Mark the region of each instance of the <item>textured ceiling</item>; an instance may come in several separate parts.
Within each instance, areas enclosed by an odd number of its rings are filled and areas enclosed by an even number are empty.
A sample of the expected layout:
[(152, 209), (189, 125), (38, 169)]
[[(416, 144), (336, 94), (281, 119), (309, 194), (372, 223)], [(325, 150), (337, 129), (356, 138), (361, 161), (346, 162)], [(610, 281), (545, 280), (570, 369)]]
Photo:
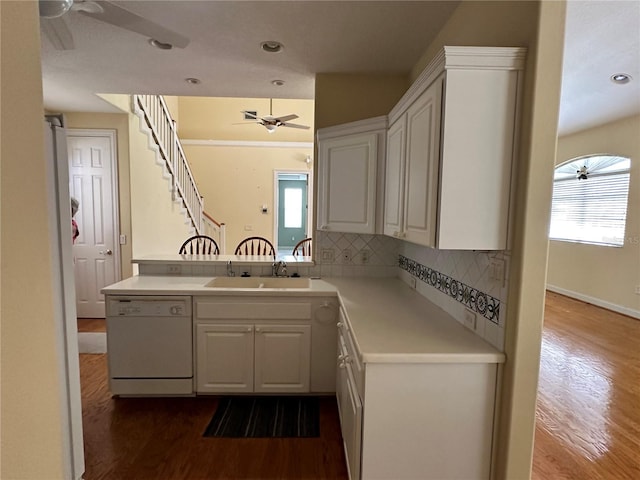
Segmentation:
[[(391, 73), (408, 72), (458, 5), (458, 1), (204, 1), (172, 0), (168, 1), (119, 1), (115, 3), (190, 38), (188, 48), (163, 51), (151, 47), (145, 37), (70, 11), (63, 17), (72, 32), (76, 48), (68, 51), (56, 50), (44, 33), (42, 41), (43, 86), (46, 109), (54, 111), (114, 111), (113, 107), (97, 97), (95, 93), (147, 93), (189, 96), (287, 98), (314, 98), (314, 75), (325, 72), (364, 73)], [(559, 130), (562, 135), (640, 112), (640, 0), (579, 1), (570, 0), (568, 4), (563, 83)], [(284, 44), (284, 51), (269, 55), (260, 49), (260, 42), (276, 39)], [(608, 77), (619, 72), (631, 74), (634, 81), (622, 86), (613, 84)], [(198, 85), (190, 85), (183, 80), (195, 76), (203, 81)], [(285, 80), (285, 85), (279, 88), (270, 83), (274, 79)]]

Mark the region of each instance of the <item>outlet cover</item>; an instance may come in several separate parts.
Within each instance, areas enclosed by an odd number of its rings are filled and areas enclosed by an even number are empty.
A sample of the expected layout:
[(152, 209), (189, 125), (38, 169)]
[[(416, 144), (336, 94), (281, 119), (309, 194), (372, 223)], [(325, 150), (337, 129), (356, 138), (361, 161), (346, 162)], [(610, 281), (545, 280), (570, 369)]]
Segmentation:
[(417, 280), (416, 282), (416, 277), (411, 276), (409, 279), (408, 283), (411, 288), (414, 289), (416, 288)]
[(334, 261), (335, 257), (334, 250), (329, 248), (323, 248), (321, 252), (321, 256), (322, 262), (328, 263), (332, 263)]
[(180, 274), (181, 272), (181, 266), (179, 265), (168, 265), (167, 268), (167, 273), (170, 274)]
[(470, 329), (475, 331), (476, 327), (476, 313), (468, 309), (465, 309), (464, 318), (464, 326)]
[(635, 294), (639, 294), (640, 296), (640, 285), (636, 285), (635, 288)]
[(360, 251), (360, 260), (362, 264), (370, 263), (369, 262), (371, 256), (371, 254), (370, 250), (366, 249), (364, 249)]

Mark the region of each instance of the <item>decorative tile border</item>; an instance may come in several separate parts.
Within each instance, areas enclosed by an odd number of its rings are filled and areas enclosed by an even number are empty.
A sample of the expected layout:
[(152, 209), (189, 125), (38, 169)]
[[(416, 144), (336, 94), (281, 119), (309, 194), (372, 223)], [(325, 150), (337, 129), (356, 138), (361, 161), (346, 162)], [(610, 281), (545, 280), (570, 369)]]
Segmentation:
[(399, 255), (399, 267), (429, 285), (448, 295), (466, 307), (478, 313), (495, 324), (499, 323), (500, 300), (493, 297), (433, 269), (417, 262), (402, 255)]

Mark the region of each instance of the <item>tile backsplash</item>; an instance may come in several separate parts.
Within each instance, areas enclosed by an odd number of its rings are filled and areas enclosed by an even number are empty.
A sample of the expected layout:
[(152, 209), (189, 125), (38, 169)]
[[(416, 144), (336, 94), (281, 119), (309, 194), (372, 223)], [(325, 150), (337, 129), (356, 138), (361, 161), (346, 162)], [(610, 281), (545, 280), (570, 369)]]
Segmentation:
[(317, 231), (315, 239), (316, 267), (320, 268), (320, 276), (362, 276), (393, 277), (397, 276), (399, 240), (386, 236), (335, 232)]
[(449, 313), (460, 323), (465, 324), (465, 311), (470, 310), (475, 316), (475, 333), (502, 351), (504, 350), (504, 333), (508, 280), (508, 266), (510, 258), (510, 251), (472, 251), (438, 250), (423, 247), (406, 242), (400, 242), (399, 253), (400, 278), (409, 283), (413, 277), (416, 281), (416, 290), (428, 299)]

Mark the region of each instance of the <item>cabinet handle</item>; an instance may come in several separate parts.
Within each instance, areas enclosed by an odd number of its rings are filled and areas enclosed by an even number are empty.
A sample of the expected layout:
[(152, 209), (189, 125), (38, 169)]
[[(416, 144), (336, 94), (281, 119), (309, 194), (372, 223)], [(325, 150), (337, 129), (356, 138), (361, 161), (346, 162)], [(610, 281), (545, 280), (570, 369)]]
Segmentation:
[(329, 227), (326, 225), (321, 225), (320, 229), (323, 230), (329, 230)]
[(247, 330), (249, 332), (250, 332), (254, 329), (252, 327), (248, 327)]
[(255, 330), (256, 332), (260, 332), (262, 330), (258, 327), (256, 327)]

